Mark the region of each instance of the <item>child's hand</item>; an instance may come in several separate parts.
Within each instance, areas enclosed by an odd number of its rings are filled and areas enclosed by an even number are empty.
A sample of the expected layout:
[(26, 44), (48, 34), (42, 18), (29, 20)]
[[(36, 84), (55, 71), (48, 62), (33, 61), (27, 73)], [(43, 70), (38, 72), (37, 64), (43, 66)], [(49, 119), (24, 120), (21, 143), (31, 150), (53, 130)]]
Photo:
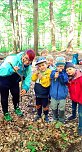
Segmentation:
[(58, 70), (55, 74), (54, 78), (56, 78), (54, 79), (58, 78), (59, 74)]
[(62, 72), (63, 69), (62, 70), (60, 67), (59, 72)]
[(35, 73), (37, 76), (38, 74), (39, 73), (37, 69), (36, 69), (32, 72)]
[(62, 67), (57, 67), (57, 71), (60, 72), (62, 72), (63, 68), (62, 70)]
[(42, 78), (42, 74), (40, 73), (38, 73), (38, 78), (41, 79)]

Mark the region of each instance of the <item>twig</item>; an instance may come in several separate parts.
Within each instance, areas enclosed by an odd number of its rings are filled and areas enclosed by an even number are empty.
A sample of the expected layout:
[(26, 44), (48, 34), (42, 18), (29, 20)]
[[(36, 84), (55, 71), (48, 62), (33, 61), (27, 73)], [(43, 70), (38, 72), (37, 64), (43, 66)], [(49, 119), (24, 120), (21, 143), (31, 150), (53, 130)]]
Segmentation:
[[(15, 69), (11, 62), (8, 62), (11, 66), (15, 72), (16, 73), (20, 76), (21, 80), (21, 82), (23, 82), (23, 76), (18, 73), (16, 69), (15, 71)], [(22, 103), (22, 95), (20, 98), (20, 99)], [(21, 84), (21, 90), (22, 88), (22, 83)]]

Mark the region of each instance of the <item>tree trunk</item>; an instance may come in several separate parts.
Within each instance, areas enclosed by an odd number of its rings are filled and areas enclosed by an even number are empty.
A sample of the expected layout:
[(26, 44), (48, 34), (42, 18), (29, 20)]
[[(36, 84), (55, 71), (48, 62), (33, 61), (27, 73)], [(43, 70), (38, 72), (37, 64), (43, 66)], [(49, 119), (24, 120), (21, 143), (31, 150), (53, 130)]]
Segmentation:
[(79, 48), (80, 46), (80, 39), (82, 28), (82, 11), (81, 7), (82, 9), (82, 4), (81, 0), (80, 0), (79, 5), (79, 10), (78, 23), (78, 33), (77, 44)]
[(34, 49), (37, 55), (38, 51), (38, 0), (33, 0), (34, 12), (33, 16), (34, 22)]
[(19, 42), (20, 50), (22, 50), (22, 13), (21, 0), (19, 0), (19, 11), (20, 9), (19, 14)]
[(81, 29), (82, 28), (78, 29), (78, 35), (77, 42), (77, 46), (80, 47), (80, 39)]
[(16, 54), (16, 44), (15, 31), (14, 21), (13, 8), (13, 0), (9, 0), (10, 10), (10, 19), (12, 26), (13, 38), (14, 48), (13, 49), (15, 50), (13, 50)]
[(67, 52), (69, 52), (72, 48), (73, 50), (72, 43), (74, 36), (74, 28), (75, 14), (74, 8), (75, 4), (75, 0), (72, 0), (71, 11), (71, 18), (70, 25), (69, 34), (69, 38), (67, 48)]
[(55, 28), (54, 21), (53, 8), (53, 2), (50, 2), (50, 19), (51, 31), (51, 38), (52, 50), (55, 51), (56, 50), (55, 43)]
[(20, 41), (19, 28), (19, 22), (18, 9), (18, 0), (16, 0), (15, 6), (16, 10), (16, 34), (17, 32), (16, 37), (17, 37), (16, 41), (17, 47), (17, 51), (21, 50), (20, 49)]

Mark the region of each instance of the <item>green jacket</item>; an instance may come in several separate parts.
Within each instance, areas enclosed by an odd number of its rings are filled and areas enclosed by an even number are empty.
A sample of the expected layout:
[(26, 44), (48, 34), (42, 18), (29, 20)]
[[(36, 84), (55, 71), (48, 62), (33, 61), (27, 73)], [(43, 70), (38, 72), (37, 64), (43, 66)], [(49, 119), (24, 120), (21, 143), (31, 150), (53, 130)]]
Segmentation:
[[(20, 52), (22, 53), (14, 54), (7, 56), (0, 66), (0, 76), (2, 76), (3, 77), (12, 75), (12, 74), (16, 72), (14, 71), (13, 67), (18, 66), (19, 68), (19, 70), (17, 71), (20, 75), (25, 77), (25, 80), (23, 80), (22, 87), (22, 89), (26, 89), (24, 90), (28, 91), (30, 86), (31, 80), (32, 71), (31, 70), (31, 65), (28, 66), (23, 68), (22, 57), (24, 53), (25, 52)], [(10, 64), (11, 62), (12, 66)]]

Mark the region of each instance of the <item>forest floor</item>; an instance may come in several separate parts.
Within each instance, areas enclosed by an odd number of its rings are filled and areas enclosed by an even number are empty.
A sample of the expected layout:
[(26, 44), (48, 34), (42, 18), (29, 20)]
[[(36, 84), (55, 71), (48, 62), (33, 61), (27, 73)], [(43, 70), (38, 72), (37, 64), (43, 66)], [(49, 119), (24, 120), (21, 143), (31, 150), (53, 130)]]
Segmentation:
[[(71, 101), (67, 99), (65, 116), (66, 120), (66, 123), (61, 126), (60, 126), (58, 122), (54, 122), (52, 121), (49, 123), (45, 123), (44, 119), (44, 115), (41, 117), (43, 118), (36, 122), (34, 122), (34, 117), (36, 116), (35, 101), (35, 97), (33, 89), (34, 85), (34, 83), (31, 83), (31, 85), (30, 89), (27, 94), (23, 97), (22, 98), (22, 102), (20, 102), (20, 106), (24, 114), (24, 116), (22, 117), (17, 117), (13, 110), (12, 98), (10, 94), (9, 99), (9, 110), (13, 119), (13, 121), (11, 122), (7, 122), (3, 120), (3, 116), (0, 102), (0, 152), (82, 152), (82, 136), (79, 136), (77, 132), (78, 122), (78, 113), (76, 119), (68, 122), (67, 119), (71, 114)], [(49, 113), (49, 119), (52, 120), (52, 112), (50, 108)], [(81, 64), (80, 66), (77, 65), (78, 68), (82, 68)], [(70, 59), (69, 55), (68, 56)]]

